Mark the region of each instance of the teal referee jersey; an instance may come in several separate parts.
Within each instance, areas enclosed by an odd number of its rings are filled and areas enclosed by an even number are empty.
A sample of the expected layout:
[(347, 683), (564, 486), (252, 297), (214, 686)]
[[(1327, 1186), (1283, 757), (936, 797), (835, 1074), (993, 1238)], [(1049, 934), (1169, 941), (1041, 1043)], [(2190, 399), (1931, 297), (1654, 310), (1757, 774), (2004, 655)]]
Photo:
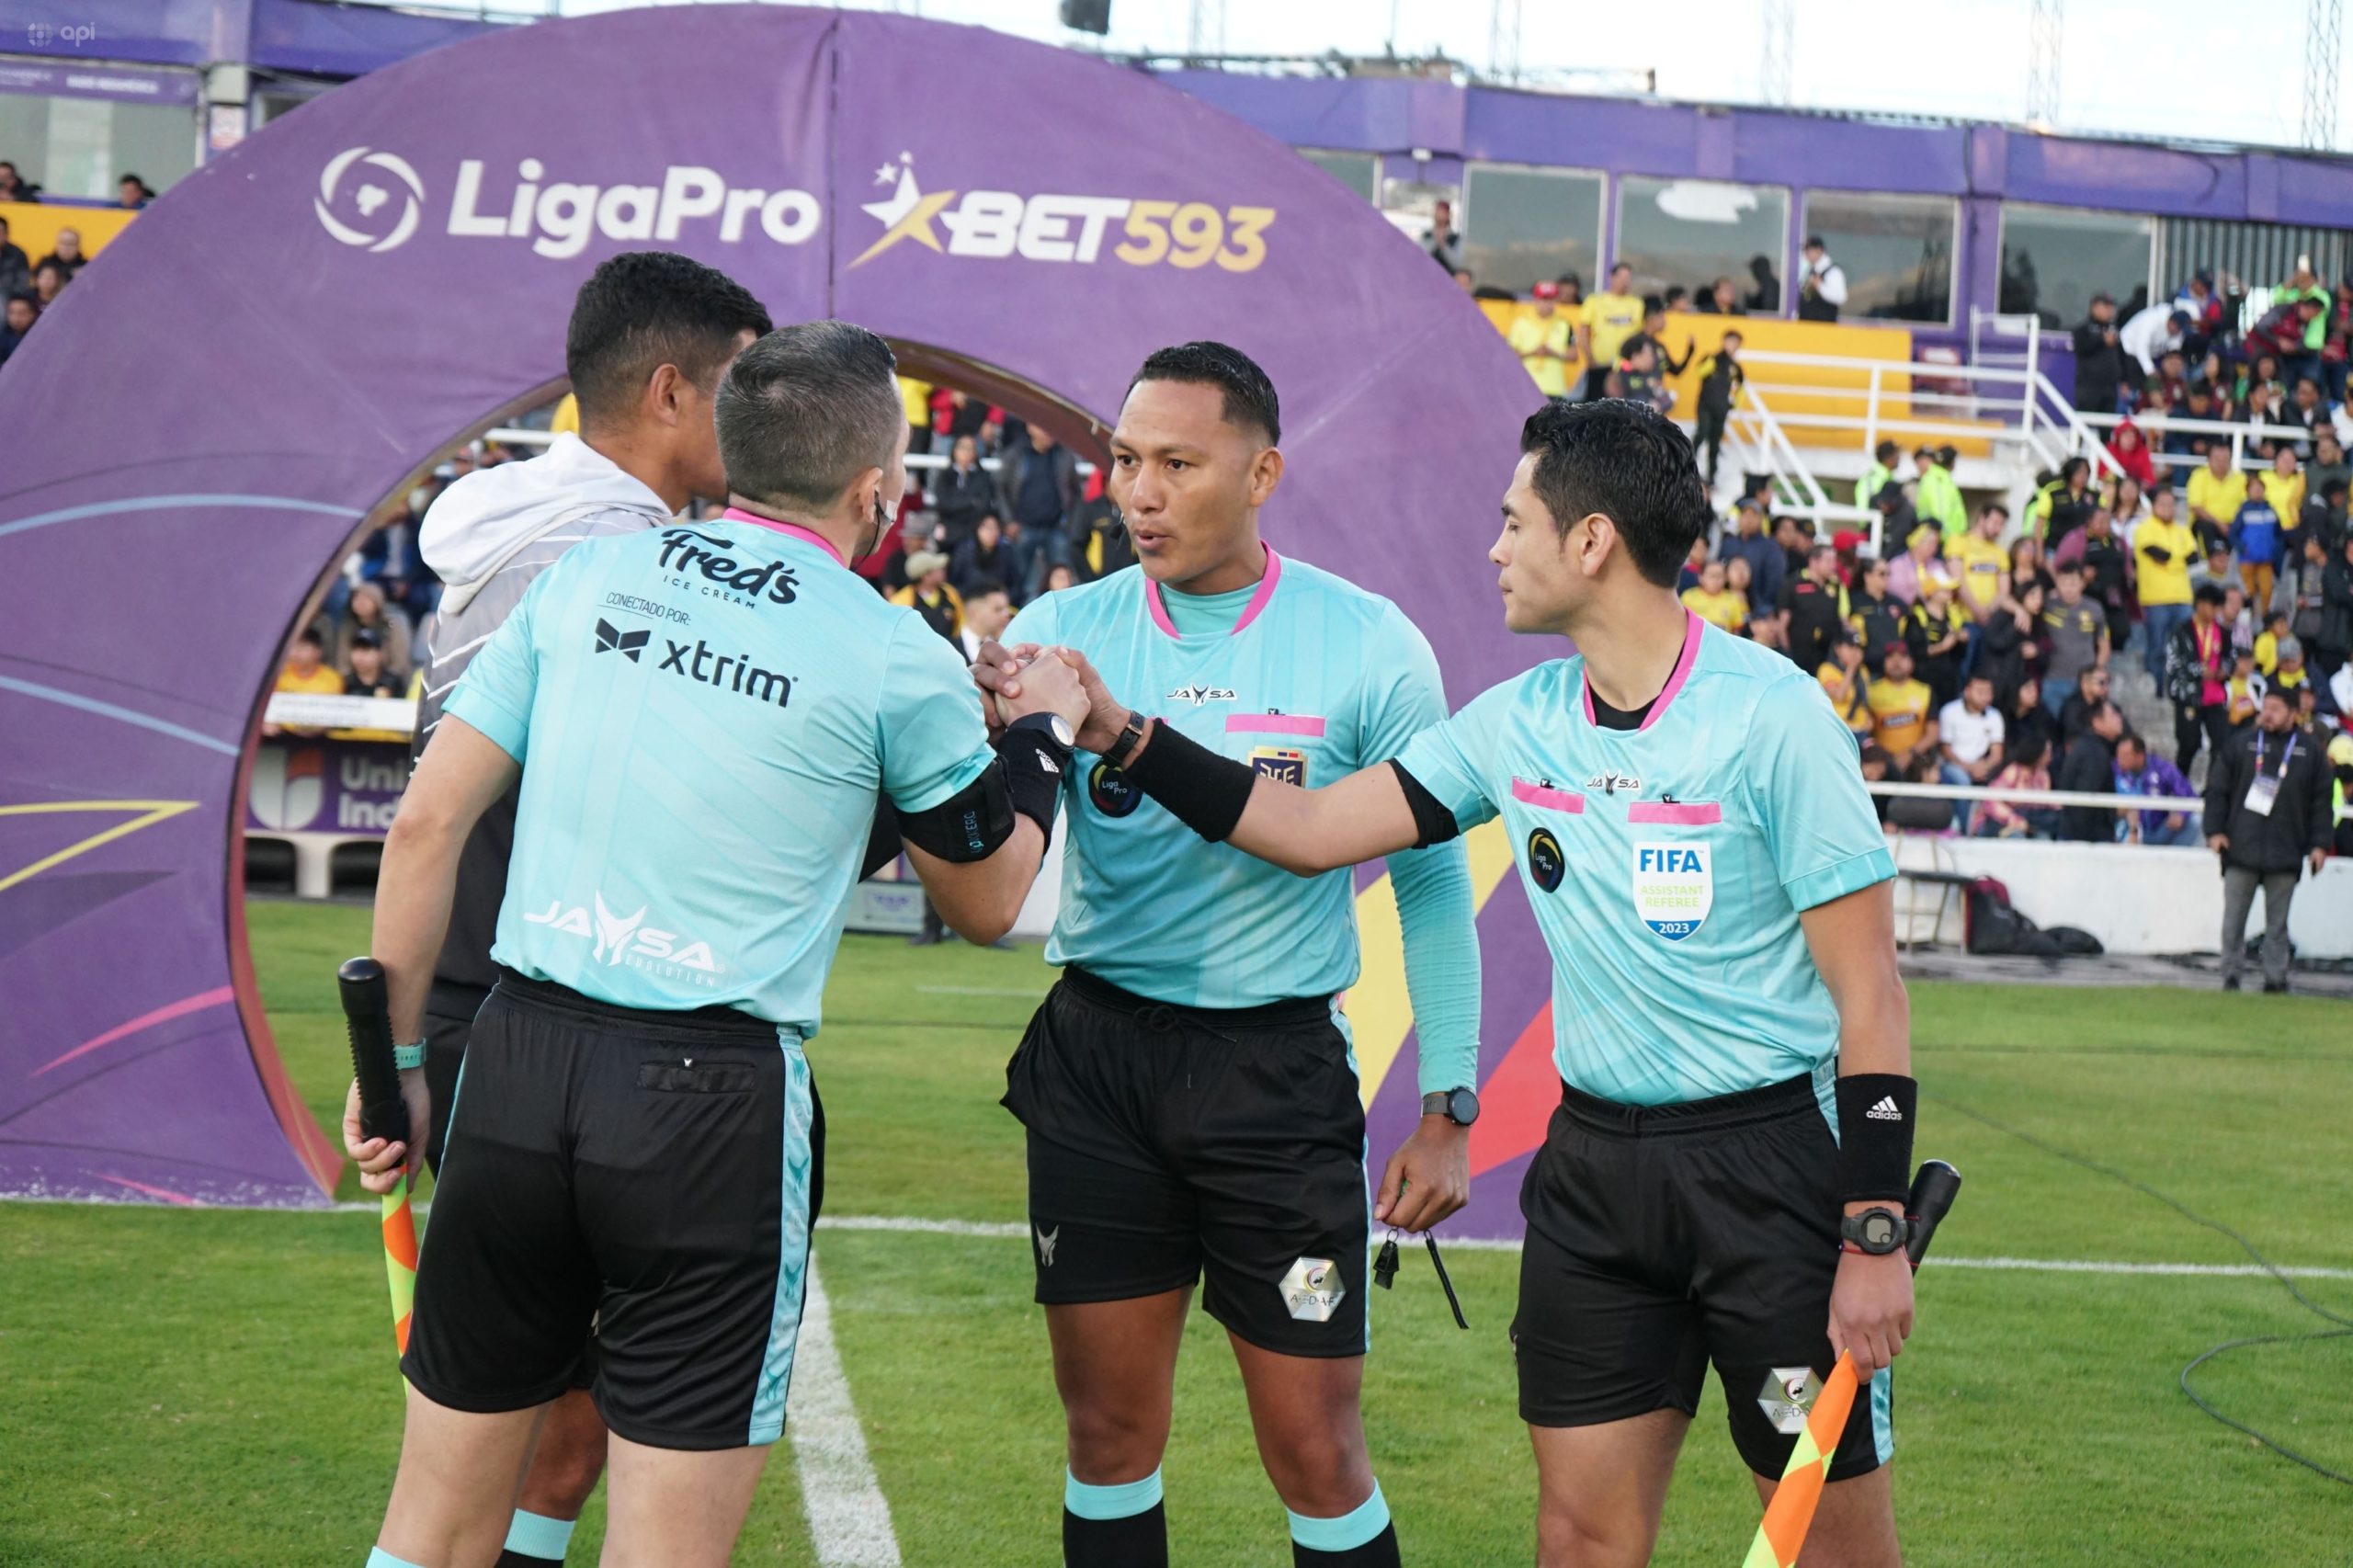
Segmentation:
[(508, 968), (619, 1006), (664, 1011), (722, 1005), (812, 1034), (881, 790), (902, 812), (926, 811), (974, 782), (992, 760), (977, 698), (961, 655), (909, 609), (886, 603), (814, 532), (732, 510), (720, 520), (577, 544), (545, 572), (472, 662), (445, 708), (525, 764), (513, 859), (492, 956)]
[[(1312, 789), (1394, 756), (1413, 734), (1444, 718), (1443, 688), (1428, 642), (1392, 603), (1269, 547), (1267, 574), (1255, 586), (1216, 597), (1165, 592), (1137, 567), (1038, 599), (1017, 615), (1004, 641), (1067, 645), (1083, 652), (1122, 701), (1266, 775)], [(1047, 950), (1048, 962), (1079, 966), (1131, 993), (1172, 1005), (1224, 1009), (1337, 994), (1355, 983), (1359, 968), (1352, 875), (1345, 869), (1306, 880), (1183, 829), (1101, 759), (1082, 752), (1064, 788), (1068, 840), (1060, 911)], [(1472, 902), (1466, 851), (1458, 843), (1392, 857), (1426, 1090), (1475, 1081), (1478, 992)]]
[(1563, 1081), (1588, 1095), (1625, 1104), (1654, 1106), (1724, 1096), (1809, 1074), (1832, 1125), (1838, 1017), (1805, 944), (1799, 912), (1893, 877), (1896, 870), (1859, 770), (1856, 744), (1814, 679), (1779, 653), (1688, 618), (1684, 648), (1668, 681), (1639, 730), (1609, 730), (1596, 723), (1581, 657), (1552, 661), (1492, 688), (1406, 746), (1398, 762), (1467, 828), (1502, 816), (1552, 960), (1555, 1063)]

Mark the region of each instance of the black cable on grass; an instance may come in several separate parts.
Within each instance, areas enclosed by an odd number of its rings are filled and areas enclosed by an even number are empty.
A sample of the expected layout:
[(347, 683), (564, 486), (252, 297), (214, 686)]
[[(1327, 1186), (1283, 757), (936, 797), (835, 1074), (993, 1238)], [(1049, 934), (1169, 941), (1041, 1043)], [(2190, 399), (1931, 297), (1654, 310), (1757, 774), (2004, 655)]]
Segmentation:
[(2234, 1228), (2197, 1212), (2175, 1198), (2112, 1166), (2049, 1142), (1944, 1096), (1921, 1089), (1920, 1096), (2045, 1153), (2110, 1179), (2158, 1201), (2195, 1223), (2226, 1236), (2289, 1291), (2299, 1306), (2338, 1327), (2302, 1334), (2256, 1336), (2223, 1342), (2201, 1353), (2183, 1369), (2177, 1381), (2185, 1395), (2206, 1415), (2246, 1435), (2279, 1454), (2334, 1482), (2353, 1486), (2353, 1478), (2288, 1447), (2256, 1428), (2222, 1413), (2198, 1392), (2190, 1378), (2203, 1364), (2228, 1351), (2251, 1346), (2302, 1343), (2353, 1336), (2353, 1319), (2321, 1305), (2309, 1298), (2290, 1277)]

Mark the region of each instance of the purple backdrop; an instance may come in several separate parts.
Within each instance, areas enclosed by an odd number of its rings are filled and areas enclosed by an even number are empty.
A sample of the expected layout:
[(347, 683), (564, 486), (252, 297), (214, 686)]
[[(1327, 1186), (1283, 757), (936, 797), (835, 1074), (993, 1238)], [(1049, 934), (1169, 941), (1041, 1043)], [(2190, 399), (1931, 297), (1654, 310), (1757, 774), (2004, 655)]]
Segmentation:
[[(370, 508), (442, 447), (560, 376), (564, 320), (576, 284), (608, 254), (650, 243), (728, 269), (784, 320), (839, 314), (912, 345), (983, 363), (1104, 420), (1150, 347), (1199, 335), (1233, 340), (1266, 363), (1285, 398), (1289, 477), (1267, 528), (1282, 547), (1399, 599), (1437, 644), (1455, 703), (1548, 652), (1503, 632), (1485, 550), (1531, 388), (1506, 346), (1439, 270), (1362, 202), (1265, 135), (1147, 77), (987, 32), (869, 14), (705, 6), (631, 12), (501, 31), (403, 62), (326, 96), (190, 176), (110, 247), (0, 377), (0, 427), (14, 432), (0, 487), (0, 1192), (285, 1204), (317, 1201), (333, 1156), (282, 1083), (244, 957), (235, 852), (261, 694), (303, 597)], [(1515, 877), (1484, 915), (1489, 1071), (1544, 1004), (1545, 969)], [(1468, 1230), (1516, 1231), (1511, 1159), (1482, 1176)], [(1406, 1058), (1374, 1107), (1376, 1149), (1400, 1137), (1416, 1108)]]

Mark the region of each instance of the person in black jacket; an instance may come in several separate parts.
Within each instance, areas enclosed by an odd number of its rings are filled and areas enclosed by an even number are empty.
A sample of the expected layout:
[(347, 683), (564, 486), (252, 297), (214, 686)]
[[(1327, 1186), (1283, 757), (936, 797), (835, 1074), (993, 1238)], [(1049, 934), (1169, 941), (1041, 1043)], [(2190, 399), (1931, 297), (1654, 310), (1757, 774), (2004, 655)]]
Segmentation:
[(2221, 960), (2223, 990), (2238, 990), (2245, 955), (2245, 929), (2255, 892), (2260, 886), (2266, 904), (2267, 925), (2261, 957), (2268, 994), (2289, 990), (2289, 920), (2291, 903), (2305, 862), (2317, 877), (2330, 848), (2333, 778), (2322, 745), (2295, 728), (2293, 707), (2277, 687), (2264, 696), (2255, 728), (2222, 747), (2210, 769), (2202, 820), (2210, 846), (2222, 857), (2224, 892)]
[[(2052, 786), (2058, 790), (2100, 794), (2114, 794), (2113, 763), (2115, 744), (2127, 733), (2122, 714), (2112, 701), (2102, 700), (2092, 710), (2086, 729), (2071, 743)], [(2062, 810), (2059, 835), (2062, 840), (2095, 843), (2114, 843), (2118, 819), (2115, 812), (2105, 808), (2069, 805)]]
[(2088, 319), (2074, 330), (2073, 345), (2076, 361), (2074, 403), (2078, 412), (2113, 414), (2117, 411), (2119, 387), (2124, 376), (2125, 359), (2115, 321), (2115, 304), (2111, 296), (2103, 291), (2093, 295)]
[(933, 509), (940, 524), (940, 548), (950, 553), (973, 537), (980, 518), (998, 506), (995, 478), (982, 468), (976, 437), (960, 435), (952, 442), (949, 464), (935, 472), (929, 483)]
[(1745, 382), (1745, 371), (1736, 358), (1744, 338), (1736, 330), (1723, 333), (1717, 353), (1703, 363), (1696, 406), (1697, 424), (1693, 438), (1694, 449), (1704, 449), (1706, 455), (1704, 472), (1711, 495), (1716, 483), (1722, 441), (1730, 417)]
[(2317, 628), (2313, 640), (2316, 667), (2329, 675), (2353, 656), (2353, 529), (2347, 529), (2323, 572), (2322, 599)]

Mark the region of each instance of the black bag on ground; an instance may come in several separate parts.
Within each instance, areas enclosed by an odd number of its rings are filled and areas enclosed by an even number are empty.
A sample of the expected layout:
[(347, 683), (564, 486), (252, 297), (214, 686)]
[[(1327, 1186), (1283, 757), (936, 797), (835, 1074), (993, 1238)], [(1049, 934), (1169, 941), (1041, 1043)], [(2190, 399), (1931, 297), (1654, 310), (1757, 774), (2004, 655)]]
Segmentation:
[(1996, 878), (1982, 875), (1972, 881), (1966, 892), (1965, 947), (1971, 955), (2014, 955), (2050, 958), (2098, 955), (2105, 950), (2101, 943), (2087, 931), (2065, 926), (2044, 930), (2013, 906), (2006, 885)]

